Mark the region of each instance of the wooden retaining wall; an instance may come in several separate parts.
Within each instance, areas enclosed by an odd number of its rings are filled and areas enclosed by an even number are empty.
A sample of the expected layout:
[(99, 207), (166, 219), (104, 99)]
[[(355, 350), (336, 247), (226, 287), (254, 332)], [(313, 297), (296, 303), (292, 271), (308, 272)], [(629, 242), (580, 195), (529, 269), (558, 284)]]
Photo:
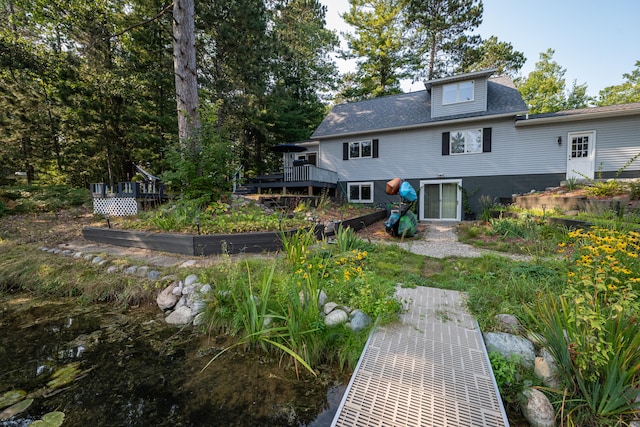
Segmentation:
[[(274, 252), (283, 248), (279, 232), (266, 232), (202, 235), (198, 235), (174, 233), (157, 233), (94, 227), (84, 227), (83, 236), (86, 240), (118, 246), (139, 248), (195, 256), (203, 256), (219, 254), (229, 254)], [(345, 227), (350, 227), (356, 231), (385, 218), (387, 213), (384, 209), (370, 214), (340, 222)], [(324, 226), (316, 226), (315, 231), (317, 237), (321, 238), (324, 234)], [(297, 230), (290, 230), (285, 233), (293, 233)]]

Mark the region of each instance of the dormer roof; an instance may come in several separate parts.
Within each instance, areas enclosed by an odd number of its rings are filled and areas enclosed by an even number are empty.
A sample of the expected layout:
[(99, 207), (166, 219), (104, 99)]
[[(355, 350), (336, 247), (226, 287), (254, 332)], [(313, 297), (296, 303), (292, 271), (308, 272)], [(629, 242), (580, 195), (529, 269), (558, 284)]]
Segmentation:
[(429, 92), (433, 85), (442, 85), (457, 82), (476, 79), (481, 78), (488, 78), (492, 75), (499, 69), (496, 68), (467, 73), (435, 79), (425, 81), (425, 87)]
[[(512, 81), (507, 75), (487, 79), (487, 111), (450, 115), (434, 118), (431, 114), (431, 94), (426, 90), (377, 98), (361, 101), (335, 105), (313, 134), (311, 138), (322, 138), (339, 137), (366, 133), (408, 129), (439, 125), (449, 121), (470, 121), (480, 119), (513, 116), (527, 113), (527, 107)], [(489, 75), (490, 70), (466, 74), (466, 79)], [(442, 82), (443, 78), (436, 81)]]

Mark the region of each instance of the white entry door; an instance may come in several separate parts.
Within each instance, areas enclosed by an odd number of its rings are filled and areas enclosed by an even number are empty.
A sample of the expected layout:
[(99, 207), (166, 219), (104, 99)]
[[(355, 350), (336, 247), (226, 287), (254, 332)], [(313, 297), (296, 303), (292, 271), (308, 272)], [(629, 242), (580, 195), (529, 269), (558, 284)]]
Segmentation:
[(448, 220), (461, 221), (461, 204), (462, 194), (461, 190), (462, 180), (434, 180), (432, 181), (420, 181), (420, 220)]
[(568, 152), (567, 171), (566, 175), (567, 179), (584, 179), (586, 178), (593, 179), (595, 171), (595, 131), (588, 131), (590, 132), (569, 133), (568, 138)]

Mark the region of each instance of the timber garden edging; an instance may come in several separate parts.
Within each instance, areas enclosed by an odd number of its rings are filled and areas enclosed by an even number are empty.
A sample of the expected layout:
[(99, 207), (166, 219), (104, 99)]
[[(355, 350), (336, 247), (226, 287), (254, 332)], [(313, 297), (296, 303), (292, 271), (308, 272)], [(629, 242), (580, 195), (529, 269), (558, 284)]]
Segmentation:
[[(225, 234), (199, 235), (174, 233), (162, 233), (95, 227), (84, 227), (82, 233), (84, 238), (94, 242), (126, 247), (139, 248), (186, 255), (203, 256), (221, 254), (231, 254), (273, 252), (282, 249), (281, 231)], [(373, 213), (343, 221), (336, 222), (335, 227), (341, 225), (357, 231), (382, 219), (386, 218), (386, 210), (380, 210)], [(332, 234), (324, 231), (324, 225), (316, 225), (314, 230), (319, 239), (323, 236)], [(285, 233), (295, 233), (297, 229), (285, 231)]]

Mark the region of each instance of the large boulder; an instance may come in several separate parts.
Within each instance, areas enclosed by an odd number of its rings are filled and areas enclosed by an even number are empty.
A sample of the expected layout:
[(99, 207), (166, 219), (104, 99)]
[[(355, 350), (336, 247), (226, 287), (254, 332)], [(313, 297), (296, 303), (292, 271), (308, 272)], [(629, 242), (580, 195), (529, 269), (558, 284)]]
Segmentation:
[(502, 354), (505, 358), (509, 359), (513, 355), (518, 356), (522, 365), (527, 368), (533, 368), (536, 356), (534, 344), (524, 337), (501, 332), (488, 332), (483, 334), (486, 346), (489, 351), (497, 351)]

